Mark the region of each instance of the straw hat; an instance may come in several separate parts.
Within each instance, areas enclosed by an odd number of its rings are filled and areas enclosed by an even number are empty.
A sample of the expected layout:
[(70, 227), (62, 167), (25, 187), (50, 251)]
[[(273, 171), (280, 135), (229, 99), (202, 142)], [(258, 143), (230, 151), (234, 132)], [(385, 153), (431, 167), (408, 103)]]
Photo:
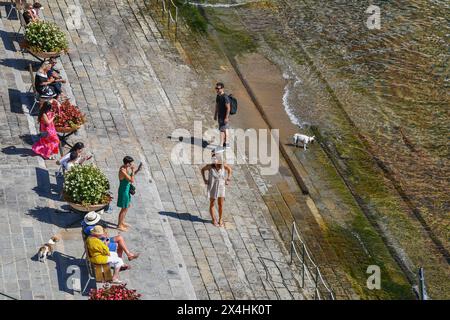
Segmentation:
[(103, 227), (99, 225), (96, 225), (91, 231), (91, 235), (95, 235), (93, 236), (100, 235), (104, 235), (105, 233)]
[(88, 225), (94, 225), (98, 223), (101, 219), (101, 217), (97, 212), (93, 211), (91, 211), (86, 214), (84, 218), (84, 222)]

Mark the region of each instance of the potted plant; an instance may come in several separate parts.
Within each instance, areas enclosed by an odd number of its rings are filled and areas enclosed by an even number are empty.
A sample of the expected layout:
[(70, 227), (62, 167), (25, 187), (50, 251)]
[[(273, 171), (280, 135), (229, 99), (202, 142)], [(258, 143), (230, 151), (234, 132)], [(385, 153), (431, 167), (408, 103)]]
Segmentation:
[(75, 105), (71, 104), (69, 100), (66, 100), (60, 104), (57, 100), (52, 100), (52, 110), (55, 114), (55, 118), (54, 122), (56, 131), (60, 133), (69, 133), (73, 132), (77, 130), (86, 122), (86, 118), (84, 114)]
[(63, 190), (64, 198), (72, 208), (78, 211), (85, 212), (101, 210), (109, 204), (112, 198), (109, 192), (110, 184), (105, 174), (97, 167), (93, 164), (86, 164), (84, 165), (75, 165), (70, 170), (65, 173)]
[(136, 290), (127, 289), (125, 284), (118, 285), (114, 285), (110, 286), (109, 284), (105, 284), (102, 288), (96, 289), (91, 289), (89, 296), (89, 300), (139, 300), (141, 294), (136, 293)]
[(25, 42), (24, 46), (32, 53), (42, 58), (48, 58), (58, 56), (63, 53), (67, 53), (68, 49), (68, 42), (65, 33), (54, 23), (43, 21), (37, 21), (29, 24), (25, 31)]

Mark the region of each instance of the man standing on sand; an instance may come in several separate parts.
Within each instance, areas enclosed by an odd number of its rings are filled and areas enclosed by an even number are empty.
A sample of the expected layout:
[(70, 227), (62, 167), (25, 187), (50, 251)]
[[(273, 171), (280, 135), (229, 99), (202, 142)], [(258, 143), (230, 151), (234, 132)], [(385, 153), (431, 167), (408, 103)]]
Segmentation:
[(223, 150), (223, 148), (230, 148), (229, 139), (229, 119), (231, 108), (230, 100), (228, 96), (224, 91), (224, 83), (218, 82), (215, 88), (217, 94), (216, 99), (215, 111), (214, 120), (218, 120), (220, 135), (220, 143), (219, 147), (217, 151)]

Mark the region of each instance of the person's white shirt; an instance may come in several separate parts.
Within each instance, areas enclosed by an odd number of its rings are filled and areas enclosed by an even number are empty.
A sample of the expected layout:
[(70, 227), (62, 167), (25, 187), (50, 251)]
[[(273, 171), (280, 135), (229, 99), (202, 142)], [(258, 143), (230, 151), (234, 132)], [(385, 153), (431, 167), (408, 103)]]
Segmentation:
[(69, 161), (68, 163), (67, 161), (66, 170), (67, 171), (68, 171), (74, 166), (79, 164), (75, 161)]
[(63, 170), (68, 170), (67, 165), (70, 159), (70, 153), (69, 151), (66, 155), (61, 158), (59, 162), (60, 162), (60, 165), (65, 169)]

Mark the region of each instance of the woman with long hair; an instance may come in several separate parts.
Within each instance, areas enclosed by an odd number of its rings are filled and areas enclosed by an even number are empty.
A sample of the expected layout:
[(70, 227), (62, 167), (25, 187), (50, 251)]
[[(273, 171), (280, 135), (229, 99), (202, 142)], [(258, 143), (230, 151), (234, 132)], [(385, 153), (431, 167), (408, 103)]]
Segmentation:
[(54, 160), (54, 155), (59, 153), (59, 138), (55, 129), (54, 123), (54, 119), (55, 115), (51, 110), (51, 102), (47, 101), (43, 105), (41, 109), (39, 110), (38, 121), (40, 125), (40, 134), (41, 138), (32, 146), (32, 150), (37, 154), (42, 156), (45, 160)]
[(56, 80), (47, 76), (52, 67), (49, 61), (44, 61), (36, 73), (35, 78), (35, 87), (41, 98), (40, 107), (44, 104), (41, 102), (44, 100), (49, 100), (49, 99), (57, 96), (52, 87)]
[[(76, 142), (72, 147), (69, 152), (65, 155), (58, 161), (56, 163), (62, 167), (61, 169), (62, 173), (63, 171), (68, 169), (68, 165), (69, 161), (82, 165), (85, 161), (92, 159), (92, 155), (86, 155), (84, 156), (82, 155), (84, 150), (85, 146), (83, 142)], [(76, 156), (74, 160), (70, 160), (71, 157), (73, 152)]]

